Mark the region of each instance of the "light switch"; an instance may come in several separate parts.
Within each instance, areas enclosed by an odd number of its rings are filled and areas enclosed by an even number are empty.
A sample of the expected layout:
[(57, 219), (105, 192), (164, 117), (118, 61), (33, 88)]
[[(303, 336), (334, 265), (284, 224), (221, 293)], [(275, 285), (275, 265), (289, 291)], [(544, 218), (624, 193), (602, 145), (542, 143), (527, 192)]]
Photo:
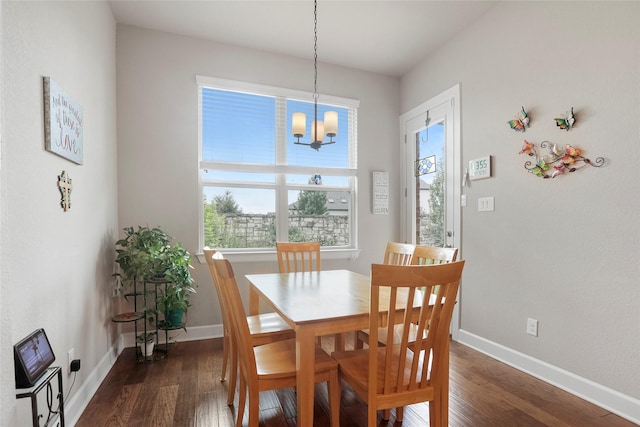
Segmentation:
[(494, 197), (484, 197), (478, 199), (478, 211), (481, 212), (485, 212), (494, 211)]

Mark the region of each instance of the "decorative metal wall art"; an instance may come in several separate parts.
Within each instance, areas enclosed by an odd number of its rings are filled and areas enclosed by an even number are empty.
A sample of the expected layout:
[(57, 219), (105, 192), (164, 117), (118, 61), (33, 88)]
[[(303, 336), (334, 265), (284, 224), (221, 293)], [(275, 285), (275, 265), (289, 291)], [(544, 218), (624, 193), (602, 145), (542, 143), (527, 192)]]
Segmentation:
[(513, 120), (508, 121), (509, 126), (515, 131), (524, 132), (529, 126), (530, 120), (523, 106), (521, 110), (516, 118)]
[(536, 162), (527, 161), (524, 166), (529, 172), (539, 177), (546, 178), (554, 178), (566, 172), (573, 172), (588, 165), (599, 167), (603, 166), (605, 161), (601, 156), (592, 161), (582, 156), (581, 150), (570, 145), (566, 145), (564, 150), (556, 144), (546, 141), (540, 142), (540, 148), (548, 150), (548, 153), (541, 156), (538, 153), (534, 143), (524, 140), (524, 144), (519, 154), (526, 154), (536, 158)]
[(574, 110), (572, 106), (570, 113), (569, 111), (565, 117), (559, 118), (555, 118), (556, 125), (561, 129), (567, 131), (571, 129), (574, 125), (576, 121), (575, 117), (574, 116)]
[(73, 188), (72, 181), (70, 177), (66, 173), (63, 169), (62, 173), (58, 177), (58, 181), (57, 185), (61, 194), (61, 198), (60, 205), (62, 209), (66, 212), (71, 208), (71, 204), (70, 195)]

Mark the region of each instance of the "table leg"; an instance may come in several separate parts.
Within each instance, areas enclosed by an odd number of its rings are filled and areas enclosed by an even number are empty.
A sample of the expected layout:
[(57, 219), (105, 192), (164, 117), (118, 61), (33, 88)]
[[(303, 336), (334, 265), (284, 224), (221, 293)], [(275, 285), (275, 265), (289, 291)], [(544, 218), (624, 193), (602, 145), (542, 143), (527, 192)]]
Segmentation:
[(314, 393), (315, 361), (315, 337), (312, 328), (300, 327), (296, 329), (296, 344), (297, 394), (297, 416), (298, 426), (313, 426)]
[(249, 314), (252, 315), (258, 315), (259, 313), (259, 295), (252, 284), (251, 284), (249, 288)]

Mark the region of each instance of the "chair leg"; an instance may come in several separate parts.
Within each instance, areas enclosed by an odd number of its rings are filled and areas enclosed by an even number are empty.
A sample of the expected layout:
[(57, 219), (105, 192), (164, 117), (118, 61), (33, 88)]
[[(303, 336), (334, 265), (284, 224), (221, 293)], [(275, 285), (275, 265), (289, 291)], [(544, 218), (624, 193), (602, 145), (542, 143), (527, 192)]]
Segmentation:
[(340, 333), (342, 334), (335, 334), (334, 337), (334, 350), (337, 351), (345, 351), (345, 334)]
[(246, 382), (244, 377), (245, 376), (241, 374), (240, 378), (240, 382), (239, 399), (237, 411), (236, 427), (242, 427), (242, 423), (246, 401), (247, 390), (246, 389)]
[(238, 370), (238, 356), (236, 347), (232, 344), (230, 347), (230, 352), (229, 356), (231, 360), (231, 367), (229, 375), (228, 390), (227, 405), (232, 406), (234, 401)]
[(439, 408), (437, 408), (437, 402), (434, 400), (430, 401), (429, 402), (429, 426), (439, 427), (437, 426), (439, 426), (438, 421), (437, 412), (439, 412)]
[(249, 395), (248, 404), (249, 414), (248, 427), (259, 427), (259, 394), (258, 390), (254, 390), (249, 387)]
[(390, 418), (390, 409), (384, 409), (383, 412), (382, 419), (386, 421), (388, 421)]
[(227, 364), (229, 355), (229, 348), (230, 344), (229, 342), (230, 340), (228, 335), (226, 331), (224, 332), (223, 343), (223, 353), (222, 370), (220, 380), (223, 383), (226, 379)]
[(403, 420), (403, 411), (404, 407), (397, 407), (396, 410), (395, 415), (396, 413), (396, 421), (398, 422), (402, 422)]
[(367, 409), (367, 426), (370, 427), (377, 427), (377, 411), (375, 407), (369, 402)]
[(327, 383), (329, 399), (330, 411), (330, 423), (331, 427), (339, 427), (341, 390), (339, 377), (337, 369), (329, 372), (329, 379)]
[(354, 337), (354, 348), (355, 350), (359, 350), (364, 348), (364, 344), (365, 342), (362, 338), (360, 334), (360, 331), (356, 331)]

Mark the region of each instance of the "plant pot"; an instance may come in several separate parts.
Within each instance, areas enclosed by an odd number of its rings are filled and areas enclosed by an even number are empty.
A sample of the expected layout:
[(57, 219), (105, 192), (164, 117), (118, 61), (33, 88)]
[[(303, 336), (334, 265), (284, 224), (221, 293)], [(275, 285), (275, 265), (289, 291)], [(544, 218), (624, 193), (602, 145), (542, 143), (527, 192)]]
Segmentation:
[(167, 311), (166, 317), (166, 321), (168, 326), (182, 326), (182, 321), (184, 314), (184, 310), (182, 309), (175, 309), (168, 312)]
[(140, 351), (143, 357), (147, 357), (147, 358), (153, 355), (154, 345), (155, 347), (155, 341), (151, 341), (149, 342), (143, 343), (139, 343), (138, 345), (140, 349)]

